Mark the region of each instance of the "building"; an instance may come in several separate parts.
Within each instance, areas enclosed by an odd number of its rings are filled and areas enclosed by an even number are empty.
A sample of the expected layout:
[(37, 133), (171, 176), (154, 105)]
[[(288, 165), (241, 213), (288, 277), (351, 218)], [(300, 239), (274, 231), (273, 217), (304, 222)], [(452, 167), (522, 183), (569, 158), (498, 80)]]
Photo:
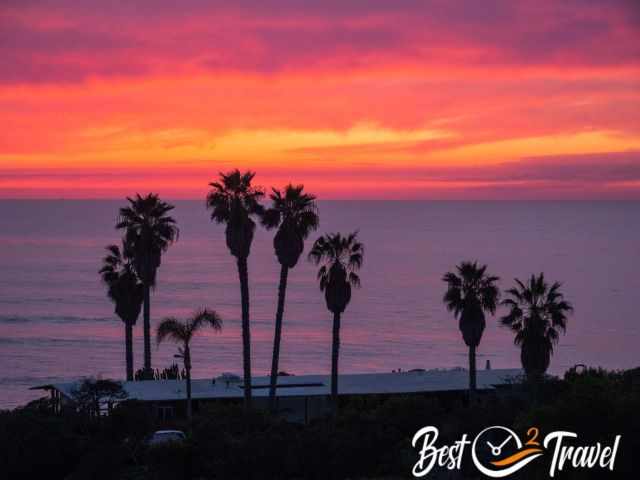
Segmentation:
[[(433, 395), (460, 394), (468, 389), (468, 371), (463, 369), (445, 370), (414, 370), (406, 372), (356, 374), (344, 374), (339, 376), (339, 393), (340, 397), (375, 395), (387, 396), (394, 395), (424, 394)], [(277, 396), (279, 412), (292, 421), (306, 422), (327, 412), (329, 406), (330, 386), (330, 376), (325, 375), (278, 376)], [(128, 399), (148, 403), (160, 419), (167, 419), (179, 414), (183, 409), (186, 392), (185, 380), (150, 380), (146, 381), (130, 381), (121, 383)], [(241, 377), (225, 374), (215, 379), (192, 379), (192, 395), (195, 410), (202, 403), (217, 401), (241, 401), (244, 393)], [(477, 390), (482, 391), (491, 390), (499, 386), (508, 384), (524, 374), (521, 369), (497, 369), (493, 370), (478, 370), (477, 375)], [(79, 382), (72, 382), (38, 386), (33, 388), (49, 390), (57, 411), (73, 404), (73, 393)], [(266, 408), (269, 394), (269, 377), (253, 377), (252, 386), (254, 404), (259, 408)]]

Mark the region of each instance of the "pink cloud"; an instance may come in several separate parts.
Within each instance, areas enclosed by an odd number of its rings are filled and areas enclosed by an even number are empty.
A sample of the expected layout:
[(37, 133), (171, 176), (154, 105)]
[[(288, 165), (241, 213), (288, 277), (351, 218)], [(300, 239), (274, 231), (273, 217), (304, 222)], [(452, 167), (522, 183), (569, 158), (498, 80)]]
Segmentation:
[(405, 2), (367, 1), (348, 2), (333, 0), (324, 2), (272, 1), (210, 2), (199, 1), (81, 2), (67, 0), (52, 2), (10, 2), (0, 14), (0, 56), (4, 64), (0, 80), (6, 83), (35, 82), (71, 82), (94, 76), (139, 75), (151, 72), (209, 71), (232, 70), (262, 74), (285, 71), (302, 71), (327, 68), (360, 69), (377, 65), (456, 66), (476, 67), (553, 65), (558, 66), (637, 66), (640, 55), (640, 8), (635, 1), (593, 2), (558, 2), (550, 0), (532, 3), (505, 1), (409, 1)]
[[(271, 167), (266, 171), (258, 169), (257, 182), (265, 186), (280, 186), (290, 182), (302, 182), (323, 198), (490, 199), (640, 199), (640, 152), (609, 152), (611, 153), (534, 157), (520, 159), (489, 166), (463, 167), (446, 166), (440, 167), (362, 165), (337, 169), (296, 166)], [(152, 169), (131, 167), (125, 171), (100, 168), (31, 169), (0, 168), (0, 198), (30, 197), (62, 197), (66, 198), (119, 197), (138, 191), (154, 190), (179, 198), (200, 198), (206, 190), (209, 179), (214, 178), (220, 169), (213, 161), (210, 167), (157, 167)]]

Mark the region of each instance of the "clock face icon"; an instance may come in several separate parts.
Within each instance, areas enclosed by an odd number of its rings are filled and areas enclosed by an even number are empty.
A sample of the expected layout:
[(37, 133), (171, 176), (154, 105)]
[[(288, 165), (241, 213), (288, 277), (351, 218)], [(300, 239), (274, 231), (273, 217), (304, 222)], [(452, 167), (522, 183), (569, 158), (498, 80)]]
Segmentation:
[(486, 441), (487, 445), (491, 448), (491, 452), (493, 456), (497, 457), (501, 456), (502, 450), (503, 447), (512, 440), (515, 438), (510, 435), (508, 435), (504, 441), (500, 444), (498, 446), (494, 446), (489, 440)]
[(524, 445), (516, 433), (507, 427), (499, 426), (493, 426), (485, 429), (477, 435), (472, 445), (472, 458), (475, 465), (482, 473), (493, 478), (502, 478), (518, 470), (534, 459), (543, 454), (543, 450), (537, 446)]

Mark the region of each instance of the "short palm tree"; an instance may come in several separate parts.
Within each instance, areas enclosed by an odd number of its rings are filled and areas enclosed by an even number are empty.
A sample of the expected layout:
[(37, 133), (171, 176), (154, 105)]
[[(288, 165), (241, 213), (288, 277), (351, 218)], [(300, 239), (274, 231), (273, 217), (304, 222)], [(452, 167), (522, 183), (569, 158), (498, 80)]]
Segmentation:
[(256, 173), (248, 171), (243, 173), (236, 169), (227, 173), (220, 173), (219, 181), (210, 183), (211, 189), (207, 196), (206, 205), (211, 211), (211, 219), (219, 224), (226, 224), (226, 243), (232, 255), (236, 258), (241, 290), (244, 396), (246, 409), (250, 407), (252, 395), (251, 386), (251, 356), (250, 333), (249, 301), (248, 260), (256, 226), (255, 217), (261, 217), (264, 211), (260, 201), (265, 192), (251, 184)]
[(352, 287), (360, 287), (360, 279), (357, 273), (363, 263), (364, 248), (357, 238), (357, 231), (344, 237), (339, 233), (325, 235), (316, 240), (309, 254), (309, 260), (316, 265), (321, 265), (317, 275), (319, 282), (320, 290), (324, 292), (327, 308), (333, 315), (332, 357), (331, 372), (331, 395), (334, 411), (337, 407), (338, 393), (338, 364), (339, 356), (341, 316), (351, 299)]
[(304, 241), (312, 230), (316, 230), (319, 224), (319, 218), (314, 196), (303, 192), (303, 185), (294, 186), (290, 184), (282, 192), (274, 188), (270, 198), (273, 204), (265, 212), (263, 219), (264, 226), (268, 229), (278, 228), (273, 243), (275, 252), (281, 267), (276, 316), (269, 396), (269, 404), (271, 411), (275, 411), (275, 399), (284, 308), (288, 274), (288, 270), (295, 267), (304, 248)]
[(151, 357), (150, 289), (155, 286), (157, 270), (161, 263), (161, 256), (178, 237), (179, 232), (175, 219), (167, 215), (175, 206), (163, 202), (156, 194), (149, 194), (144, 197), (137, 194), (135, 198), (127, 198), (129, 205), (120, 209), (119, 219), (115, 229), (124, 229), (126, 242), (131, 248), (134, 267), (144, 286), (144, 311), (143, 315), (144, 349), (144, 370), (147, 375), (152, 372)]
[(187, 403), (187, 417), (190, 424), (192, 417), (192, 403), (191, 370), (192, 366), (191, 359), (190, 343), (196, 333), (202, 329), (209, 326), (215, 330), (220, 331), (222, 327), (222, 320), (214, 310), (203, 309), (196, 312), (184, 322), (172, 317), (164, 318), (157, 327), (157, 341), (158, 345), (167, 338), (180, 345), (179, 349), (180, 357), (183, 359), (185, 372)]
[(121, 249), (118, 245), (110, 245), (106, 247), (107, 254), (103, 259), (103, 265), (99, 272), (104, 283), (107, 287), (107, 295), (115, 303), (115, 312), (123, 322), (125, 327), (125, 345), (126, 377), (128, 381), (132, 381), (134, 376), (133, 357), (133, 329), (141, 310), (144, 297), (144, 287), (137, 276), (133, 267), (130, 250), (124, 242)]
[(506, 291), (508, 297), (501, 303), (509, 309), (509, 313), (501, 318), (501, 324), (511, 329), (515, 334), (514, 343), (521, 347), (521, 362), (528, 379), (535, 381), (543, 377), (549, 366), (554, 347), (557, 343), (559, 338), (559, 332), (565, 333), (568, 315), (573, 311), (572, 305), (564, 299), (564, 295), (560, 291), (561, 285), (558, 281), (550, 285), (544, 278), (544, 274), (540, 272), (538, 276), (532, 275), (526, 283), (515, 278), (516, 286)]
[(448, 272), (443, 276), (443, 280), (447, 285), (447, 289), (444, 295), (443, 300), (448, 310), (454, 313), (455, 318), (459, 320), (459, 327), (465, 343), (469, 348), (469, 387), (470, 395), (474, 395), (476, 388), (476, 350), (480, 343), (486, 325), (485, 312), (495, 314), (500, 291), (495, 284), (500, 278), (486, 274), (487, 265), (479, 266), (477, 262), (461, 262), (456, 268), (457, 273)]

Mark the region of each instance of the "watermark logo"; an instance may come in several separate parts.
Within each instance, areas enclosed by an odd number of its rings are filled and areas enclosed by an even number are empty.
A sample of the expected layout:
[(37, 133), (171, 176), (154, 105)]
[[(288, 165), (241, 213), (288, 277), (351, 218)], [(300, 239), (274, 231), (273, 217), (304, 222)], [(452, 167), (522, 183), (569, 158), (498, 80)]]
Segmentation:
[[(500, 426), (493, 426), (485, 429), (477, 435), (472, 445), (471, 452), (474, 464), (480, 472), (492, 478), (502, 478), (516, 472), (543, 454), (543, 450), (537, 440), (539, 433), (536, 427), (530, 428), (527, 433), (531, 437), (523, 444), (519, 437), (510, 429)], [(482, 455), (482, 451), (489, 451)]]
[(469, 450), (473, 464), (478, 471), (489, 478), (504, 478), (520, 470), (541, 457), (547, 457), (549, 462), (549, 477), (553, 478), (557, 473), (569, 468), (599, 468), (613, 470), (617, 453), (622, 435), (617, 435), (611, 445), (604, 445), (599, 442), (594, 445), (578, 445), (578, 434), (566, 431), (555, 431), (548, 433), (541, 441), (540, 430), (536, 427), (532, 427), (527, 430), (525, 437), (521, 439), (513, 430), (503, 426), (491, 426), (481, 431), (471, 440), (468, 434), (463, 434), (460, 439), (449, 445), (439, 445), (438, 441), (439, 431), (437, 427), (427, 426), (417, 431), (412, 440), (412, 446), (418, 450), (419, 457), (412, 470), (414, 477), (425, 477), (437, 467), (452, 470), (460, 470), (465, 453)]

